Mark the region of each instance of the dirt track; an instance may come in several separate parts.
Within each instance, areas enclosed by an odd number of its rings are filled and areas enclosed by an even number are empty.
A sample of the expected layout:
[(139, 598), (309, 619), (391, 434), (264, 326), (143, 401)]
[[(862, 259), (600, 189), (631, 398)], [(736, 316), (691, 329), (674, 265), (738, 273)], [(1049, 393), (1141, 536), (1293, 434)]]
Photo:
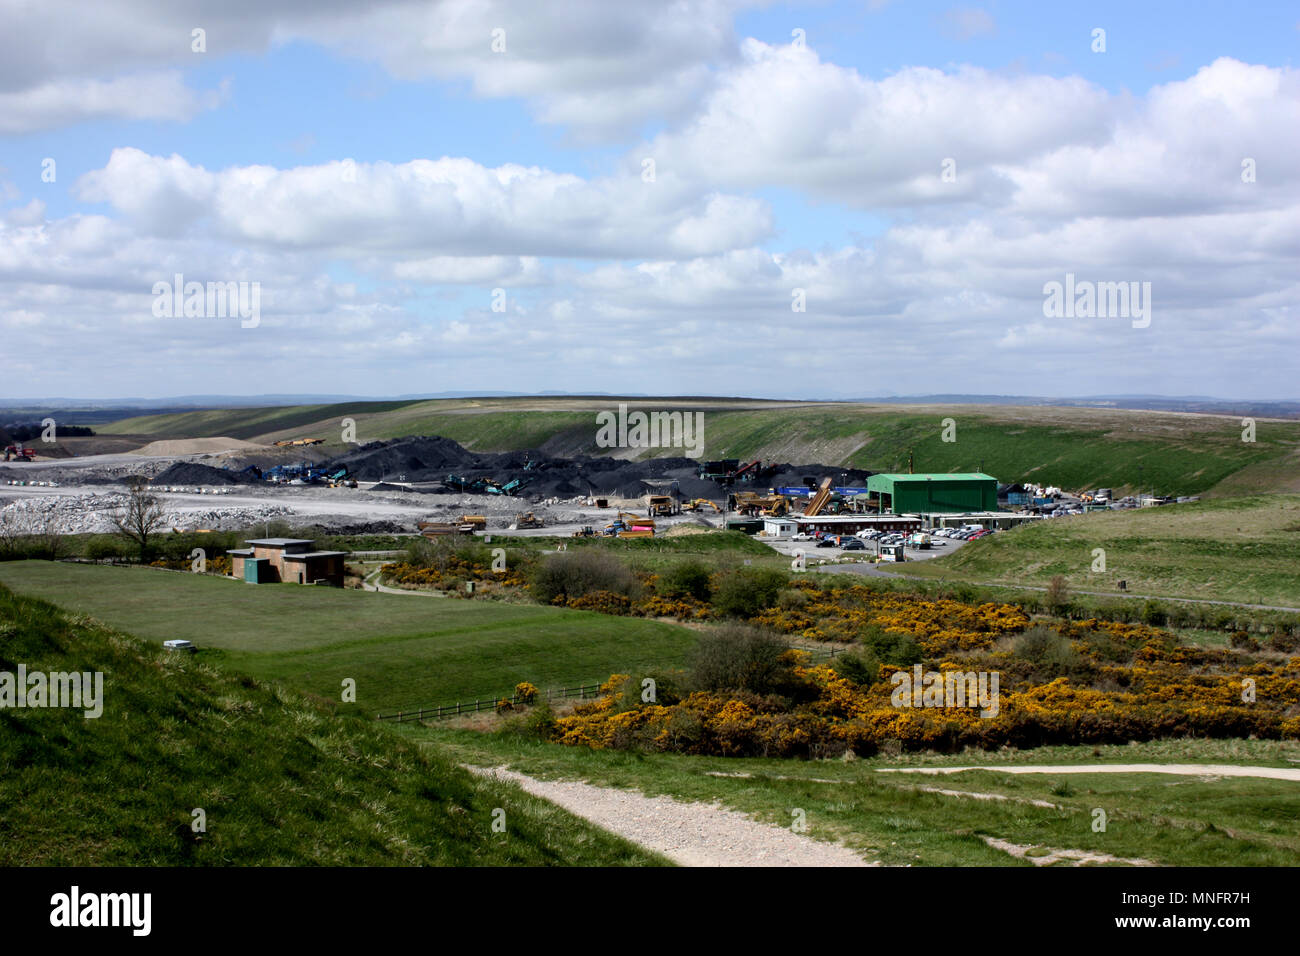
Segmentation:
[(856, 867), (873, 865), (845, 846), (809, 838), (785, 828), (760, 823), (717, 804), (690, 803), (663, 796), (650, 797), (635, 791), (601, 787), (579, 782), (542, 781), (501, 767), (492, 769), (468, 767), (473, 773), (516, 784), (527, 792), (550, 801), (599, 826), (685, 866), (765, 866)]
[(1285, 768), (1208, 764), (1101, 764), (1097, 765), (1044, 765), (1038, 766), (1010, 765), (910, 768), (877, 768), (876, 772), (936, 774), (949, 774), (972, 770), (980, 770), (1016, 774), (1150, 773), (1207, 777), (1252, 777), (1300, 782), (1300, 768)]

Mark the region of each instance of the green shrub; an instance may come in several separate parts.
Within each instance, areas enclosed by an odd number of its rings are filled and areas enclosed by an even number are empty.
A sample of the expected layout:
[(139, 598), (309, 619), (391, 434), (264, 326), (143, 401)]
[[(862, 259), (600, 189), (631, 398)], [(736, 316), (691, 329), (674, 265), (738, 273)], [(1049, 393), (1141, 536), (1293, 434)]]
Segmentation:
[(85, 545), (84, 554), (90, 560), (120, 560), (129, 558), (131, 553), (126, 542), (114, 535), (108, 534), (92, 536)]
[(879, 681), (881, 664), (873, 649), (864, 646), (842, 654), (832, 659), (831, 666), (837, 675), (858, 686), (869, 686)]
[(781, 659), (787, 648), (778, 638), (762, 630), (742, 625), (727, 625), (704, 635), (691, 654), (689, 664), (690, 683), (693, 689), (706, 691), (741, 690), (762, 694), (773, 692), (790, 681), (790, 667)]
[(1168, 620), (1168, 613), (1164, 605), (1156, 601), (1148, 600), (1143, 605), (1141, 615), (1142, 622), (1150, 626), (1157, 627), (1164, 626)]
[(869, 650), (880, 663), (896, 666), (910, 666), (923, 660), (923, 652), (919, 644), (913, 636), (886, 631), (872, 624), (860, 634), (860, 641), (864, 649)]
[(631, 598), (637, 583), (632, 571), (614, 555), (594, 549), (583, 549), (576, 551), (548, 555), (534, 570), (531, 582), (531, 590), (535, 599), (542, 603), (552, 603), (580, 598), (599, 590)]
[(675, 566), (663, 574), (659, 580), (658, 591), (665, 596), (672, 598), (690, 597), (703, 601), (708, 601), (712, 594), (711, 573), (708, 567), (697, 561), (688, 561)]
[(723, 576), (713, 596), (713, 607), (723, 617), (749, 618), (766, 609), (774, 606), (781, 591), (789, 581), (787, 575), (779, 570), (771, 569), (739, 568)]

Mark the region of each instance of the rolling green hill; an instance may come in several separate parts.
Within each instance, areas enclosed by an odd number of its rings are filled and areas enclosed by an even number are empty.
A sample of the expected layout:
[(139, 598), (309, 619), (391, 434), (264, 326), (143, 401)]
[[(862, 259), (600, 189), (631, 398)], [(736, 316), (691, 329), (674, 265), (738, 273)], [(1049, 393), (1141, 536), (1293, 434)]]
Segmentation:
[[(968, 543), (949, 556), (906, 565), (908, 575), (987, 583), (1044, 586), (1054, 575), (1062, 575), (1073, 589), (1118, 593), (1118, 581), (1125, 580), (1129, 592), (1291, 607), (1300, 606), (1300, 495), (1274, 495), (1221, 499), (1044, 521)], [(1106, 571), (1092, 571), (1095, 548), (1105, 550)]]
[[(0, 587), (0, 671), (98, 671), (104, 675), (102, 715), (88, 720), (80, 709), (0, 708), (0, 865), (645, 865), (657, 858), (554, 807), (509, 787), (476, 779), (443, 757), (441, 748), (417, 745), (372, 722), (332, 714), (315, 701), (162, 649)], [(506, 833), (492, 833), (493, 811), (505, 810)], [(206, 832), (195, 832), (191, 824), (196, 807), (204, 812)]]
[[(1226, 416), (1089, 408), (939, 405), (925, 406), (779, 402), (715, 399), (565, 398), (463, 399), (206, 411), (125, 419), (99, 429), (106, 434), (132, 434), (145, 439), (224, 436), (266, 442), (287, 438), (322, 437), (330, 450), (342, 450), (340, 420), (353, 417), (361, 442), (422, 434), (447, 436), (479, 452), (537, 448), (561, 455), (610, 453), (595, 446), (595, 412), (615, 409), (620, 400), (646, 410), (701, 410), (704, 414), (704, 458), (736, 457), (848, 466), (881, 471), (906, 470), (910, 451), (917, 471), (985, 471), (1004, 481), (1028, 481), (1071, 488), (1110, 487), (1122, 492), (1149, 490), (1174, 495), (1300, 491), (1300, 422), (1259, 420), (1255, 442), (1243, 442), (1241, 420)], [(955, 441), (943, 441), (946, 419), (955, 425)]]

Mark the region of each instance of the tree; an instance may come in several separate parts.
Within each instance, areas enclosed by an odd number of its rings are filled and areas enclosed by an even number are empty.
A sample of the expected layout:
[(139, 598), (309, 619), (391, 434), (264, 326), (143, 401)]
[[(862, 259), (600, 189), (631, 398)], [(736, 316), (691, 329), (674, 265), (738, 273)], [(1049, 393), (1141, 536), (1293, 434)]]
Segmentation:
[(164, 529), (163, 511), (159, 499), (151, 493), (145, 481), (137, 478), (129, 483), (127, 501), (119, 508), (110, 514), (110, 518), (118, 532), (136, 544), (142, 564), (147, 560), (150, 539), (157, 536)]
[(1059, 613), (1069, 606), (1070, 598), (1070, 590), (1064, 577), (1058, 574), (1052, 577), (1049, 582), (1046, 591), (1045, 603), (1052, 613)]

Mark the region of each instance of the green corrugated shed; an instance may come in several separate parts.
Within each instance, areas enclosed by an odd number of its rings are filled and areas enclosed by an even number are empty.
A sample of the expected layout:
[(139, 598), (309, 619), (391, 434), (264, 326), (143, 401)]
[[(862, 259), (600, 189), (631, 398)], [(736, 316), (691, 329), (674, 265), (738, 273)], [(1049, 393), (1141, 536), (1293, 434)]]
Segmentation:
[(883, 473), (869, 476), (866, 487), (873, 496), (888, 495), (889, 499), (882, 510), (896, 514), (941, 512), (997, 511), (997, 479), (982, 473)]

